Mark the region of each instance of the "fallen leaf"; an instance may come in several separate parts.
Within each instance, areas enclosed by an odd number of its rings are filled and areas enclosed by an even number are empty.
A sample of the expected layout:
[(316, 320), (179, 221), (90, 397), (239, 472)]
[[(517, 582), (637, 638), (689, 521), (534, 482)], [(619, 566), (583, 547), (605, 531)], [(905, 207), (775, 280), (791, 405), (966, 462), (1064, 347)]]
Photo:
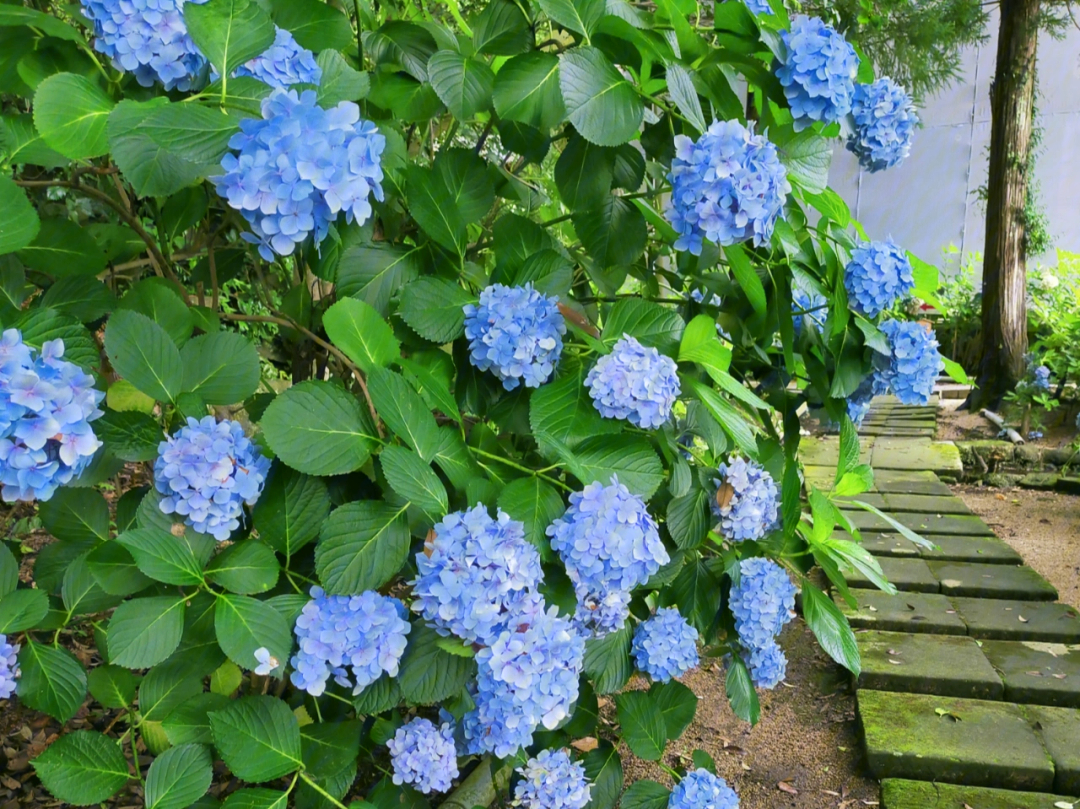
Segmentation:
[(1061, 680), (1066, 679), (1067, 675), (1063, 673), (1060, 673), (1056, 674), (1052, 674), (1051, 676), (1057, 679)]
[(571, 742), (571, 746), (577, 750), (584, 753), (590, 752), (598, 747), (598, 742), (596, 738), (592, 737), (585, 737)]
[(957, 611), (953, 609), (950, 609), (945, 611), (946, 614), (955, 614), (958, 612)]
[(789, 794), (795, 795), (799, 794), (797, 789), (788, 783), (783, 781), (782, 781), (777, 784), (778, 789)]
[(894, 656), (898, 656), (901, 654), (900, 653), (893, 649), (889, 649), (888, 651), (887, 649), (887, 653)]
[(895, 665), (903, 665), (902, 661), (892, 659), (888, 659), (888, 663)]
[(1027, 623), (1029, 619), (1024, 618), (1021, 614), (1019, 617), (1018, 615), (1018, 620), (1023, 623)]
[(1073, 809), (1074, 804), (1066, 801), (1059, 801), (1054, 804), (1055, 809)]
[(1035, 670), (1030, 670), (1025, 672), (1026, 675), (1039, 677), (1043, 676), (1042, 672)]
[(827, 790), (823, 789), (822, 792), (831, 796), (838, 797), (842, 797), (840, 793), (832, 790)]
[(868, 606), (868, 610), (872, 612), (874, 612), (878, 611), (877, 608), (876, 608), (872, 606)]

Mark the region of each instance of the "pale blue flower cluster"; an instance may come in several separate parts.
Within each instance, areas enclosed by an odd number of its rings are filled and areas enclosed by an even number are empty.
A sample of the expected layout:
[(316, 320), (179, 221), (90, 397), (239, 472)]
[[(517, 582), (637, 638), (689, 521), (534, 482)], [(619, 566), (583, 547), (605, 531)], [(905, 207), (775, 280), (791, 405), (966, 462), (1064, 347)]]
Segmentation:
[(729, 604), (735, 620), (735, 626), (753, 682), (759, 687), (772, 688), (784, 677), (786, 660), (775, 639), (782, 629), (794, 616), (795, 596), (797, 591), (786, 571), (773, 561), (762, 557), (754, 557), (741, 560), (739, 583), (730, 587)]
[(855, 130), (847, 142), (847, 148), (857, 156), (861, 165), (872, 173), (900, 164), (910, 153), (914, 130), (919, 121), (912, 97), (898, 84), (886, 77), (869, 84), (858, 84), (855, 89), (852, 107)]
[(317, 246), (327, 234), (330, 225), (343, 210), (348, 222), (365, 223), (373, 213), (370, 197), (383, 200), (381, 157), (387, 141), (373, 123), (360, 118), (358, 105), (345, 100), (329, 110), (317, 106), (315, 91), (276, 90), (262, 102), (262, 119), (245, 119), (228, 144), (233, 151), (222, 157), (221, 165), (225, 173), (214, 178), (217, 192), (250, 223), (253, 232), (242, 234), (246, 241), (257, 244), (264, 259), (271, 262), (275, 255), (289, 255), (312, 233)]
[(476, 656), (478, 668), (476, 708), (463, 719), (465, 740), (470, 753), (491, 752), (501, 759), (532, 743), (534, 731), (541, 726), (551, 731), (568, 718), (572, 705), (578, 699), (579, 679), (584, 659), (585, 639), (568, 620), (560, 617), (555, 606), (535, 616), (530, 623), (508, 628), (491, 646), (480, 649)]
[(558, 298), (543, 296), (528, 283), (522, 287), (510, 287), (499, 284), (488, 286), (481, 292), (478, 305), (465, 304), (465, 334), (469, 341), (471, 363), (482, 371), (490, 371), (501, 380), (505, 390), (514, 390), (523, 380), (526, 387), (536, 388), (549, 380), (559, 360), (563, 346), (562, 336), (566, 331), (564, 319), (557, 306)]
[(670, 204), (664, 213), (679, 235), (674, 248), (700, 255), (705, 238), (722, 246), (752, 240), (756, 246), (769, 240), (791, 187), (775, 146), (763, 135), (757, 135), (738, 121), (714, 121), (696, 143), (684, 134), (674, 137), (675, 153), (668, 178), (672, 187)]
[(444, 723), (437, 727), (428, 719), (417, 717), (398, 729), (393, 738), (387, 741), (393, 772), (392, 782), (397, 785), (407, 784), (425, 794), (448, 791), (459, 772), (451, 724)]
[(444, 635), (451, 633), (468, 642), (488, 646), (513, 622), (528, 618), (543, 610), (543, 600), (536, 590), (543, 578), (539, 553), (525, 538), (523, 525), (498, 509), (496, 520), (491, 518), (485, 506), (479, 505), (469, 510), (451, 513), (434, 526), (434, 536), (416, 556), (418, 576), (412, 583), (415, 599), (411, 606)]
[(288, 30), (277, 28), (274, 42), (264, 53), (237, 68), (234, 75), (239, 76), (251, 76), (276, 89), (284, 89), (292, 85), (304, 83), (317, 85), (321, 82), (322, 70), (317, 64), (313, 52), (300, 46)]
[(825, 324), (828, 314), (828, 301), (821, 293), (804, 289), (802, 285), (794, 284), (792, 288), (792, 308), (794, 315), (794, 329), (796, 337), (800, 335), (804, 322), (809, 322), (815, 331), (820, 334)]
[(847, 397), (846, 404), (847, 414), (856, 427), (860, 426), (868, 413), (870, 409), (874, 393), (874, 374), (865, 378), (854, 392)]
[(546, 748), (516, 770), (522, 778), (515, 787), (513, 806), (525, 809), (584, 809), (591, 796), (591, 787), (582, 764), (572, 760), (565, 749), (554, 750)]
[(60, 339), (45, 342), (39, 351), (26, 346), (18, 329), (7, 329), (0, 337), (0, 493), (5, 502), (49, 500), (58, 487), (66, 484), (80, 475), (101, 445), (89, 423), (103, 414), (97, 407), (105, 395), (93, 387), (94, 379), (75, 364), (63, 360), (64, 344)]
[(676, 607), (659, 608), (654, 615), (637, 626), (632, 640), (632, 652), (637, 668), (659, 682), (667, 682), (698, 666), (699, 658), (697, 647), (698, 631), (687, 622)]
[(5, 634), (0, 634), (0, 699), (9, 699), (15, 691), (20, 673), (17, 656), (20, 649), (19, 644), (13, 644), (9, 643)]
[(749, 10), (755, 14), (773, 15), (774, 13), (766, 0), (744, 0), (744, 3)]
[[(691, 291), (690, 296), (693, 301), (704, 305), (705, 300), (705, 296), (708, 290), (704, 288), (696, 288)], [(722, 304), (722, 299), (717, 293), (712, 293), (708, 305), (714, 307), (720, 307)]]
[(687, 772), (672, 791), (667, 804), (667, 809), (739, 809), (739, 799), (737, 793), (727, 785), (726, 781), (703, 768)]
[(775, 65), (775, 72), (783, 88), (793, 116), (796, 131), (800, 131), (819, 121), (828, 124), (835, 122), (849, 113), (852, 107), (859, 59), (853, 47), (838, 33), (819, 18), (798, 16), (792, 22), (790, 31), (780, 32), (786, 51), (784, 58)]
[(630, 591), (644, 583), (671, 559), (659, 536), (657, 523), (647, 511), (646, 504), (613, 477), (610, 485), (604, 486), (597, 481), (570, 495), (568, 509), (547, 528), (551, 546), (559, 555), (574, 586), (578, 604), (575, 619), (579, 626), (599, 636), (620, 629), (629, 614)]
[(1041, 365), (1033, 369), (1032, 373), (1033, 379), (1032, 384), (1035, 389), (1041, 391), (1049, 391), (1050, 387), (1050, 370), (1046, 365)]
[(852, 310), (872, 319), (892, 307), (898, 300), (909, 293), (914, 287), (913, 270), (907, 255), (895, 242), (890, 239), (886, 241), (863, 242), (852, 251), (851, 258), (845, 269), (845, 285)]
[[(306, 604), (296, 622), (294, 630), (298, 643), (298, 653), (290, 660), (294, 670), (291, 675), (292, 684), (313, 696), (322, 695), (331, 674), (339, 685), (353, 688), (353, 694), (358, 694), (385, 673), (396, 678), (411, 627), (406, 619), (407, 610), (398, 599), (370, 591), (354, 596), (328, 595), (318, 586), (310, 589), (311, 600)], [(351, 667), (351, 679), (346, 666)]]
[(241, 423), (226, 419), (219, 422), (212, 416), (205, 416), (200, 420), (189, 418), (185, 427), (159, 444), (159, 454), (154, 467), (156, 488), (164, 495), (160, 503), (161, 512), (183, 516), (186, 523), (200, 533), (210, 534), (219, 541), (225, 541), (240, 525), (244, 504), (254, 505), (262, 492), (270, 465), (257, 446), (246, 437)]
[(724, 506), (714, 497), (711, 503), (712, 513), (721, 520), (720, 532), (731, 541), (760, 540), (775, 527), (778, 516), (778, 489), (771, 475), (759, 463), (739, 457), (732, 456), (727, 463), (721, 462), (718, 467), (720, 478), (713, 481), (719, 491), (724, 484), (730, 485), (733, 491)]
[(925, 405), (929, 402), (938, 375), (945, 367), (938, 350), (939, 344), (932, 329), (920, 322), (887, 320), (879, 327), (888, 340), (891, 352), (887, 366), (875, 372), (874, 394), (891, 392), (905, 405)]
[(595, 407), (604, 418), (626, 419), (633, 425), (648, 429), (655, 429), (664, 425), (670, 417), (672, 408), (681, 390), (676, 363), (653, 347), (645, 347), (634, 337), (625, 334), (614, 345), (611, 353), (601, 357), (587, 375), (585, 380)]
[[(114, 68), (120, 71), (133, 73), (141, 86), (148, 87), (159, 81), (166, 90), (189, 91), (207, 70), (208, 62), (191, 39), (183, 16), (184, 0), (81, 0), (84, 15), (94, 24), (94, 49), (110, 58)], [(186, 0), (191, 3), (202, 4), (208, 0)]]

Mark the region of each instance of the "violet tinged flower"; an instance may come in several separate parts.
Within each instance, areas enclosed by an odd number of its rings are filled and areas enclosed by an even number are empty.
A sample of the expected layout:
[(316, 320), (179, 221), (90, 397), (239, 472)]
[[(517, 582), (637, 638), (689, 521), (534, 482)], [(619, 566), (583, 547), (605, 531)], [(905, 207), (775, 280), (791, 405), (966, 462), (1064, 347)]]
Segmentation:
[(905, 405), (926, 405), (929, 401), (939, 373), (944, 369), (944, 363), (938, 351), (939, 344), (932, 329), (920, 322), (887, 320), (879, 327), (889, 341), (891, 353), (886, 365), (875, 372), (874, 391), (875, 395), (891, 392)]
[(870, 409), (874, 393), (874, 378), (872, 374), (863, 380), (855, 391), (847, 397), (846, 404), (847, 414), (856, 427), (860, 427)]
[(291, 675), (292, 684), (314, 696), (321, 695), (331, 674), (342, 688), (352, 686), (354, 696), (385, 673), (396, 678), (411, 628), (406, 619), (407, 611), (401, 601), (369, 590), (357, 596), (328, 595), (318, 586), (311, 588), (309, 601), (297, 619), (294, 630), (298, 643), (298, 653), (290, 660), (294, 670)]
[(670, 203), (664, 214), (679, 234), (674, 248), (700, 255), (704, 239), (724, 246), (751, 240), (756, 246), (769, 240), (791, 187), (775, 146), (763, 135), (756, 135), (736, 120), (726, 122), (714, 121), (696, 143), (684, 134), (674, 137), (675, 153), (668, 178), (672, 187)]
[[(117, 71), (133, 73), (140, 86), (149, 87), (158, 81), (167, 90), (189, 91), (208, 70), (208, 62), (191, 39), (183, 16), (184, 0), (82, 0), (82, 10), (94, 27), (94, 48), (109, 58)], [(207, 0), (187, 0), (200, 5)]]
[(1045, 392), (1050, 390), (1050, 370), (1046, 365), (1042, 365), (1035, 368), (1032, 372), (1033, 379), (1032, 384), (1036, 390)]
[(8, 642), (6, 635), (0, 633), (0, 699), (9, 699), (15, 691), (20, 672), (17, 656), (20, 649), (19, 644), (12, 644)]
[(64, 344), (60, 339), (45, 342), (39, 351), (26, 346), (18, 329), (7, 329), (0, 338), (0, 492), (5, 502), (49, 500), (58, 488), (81, 475), (101, 445), (89, 423), (103, 415), (98, 406), (105, 395), (93, 387), (94, 379), (77, 365), (63, 360)]
[(210, 534), (219, 541), (225, 541), (240, 525), (244, 504), (254, 505), (262, 492), (270, 463), (244, 433), (242, 425), (227, 419), (219, 422), (211, 415), (200, 420), (189, 418), (185, 427), (159, 444), (159, 454), (154, 467), (156, 488), (164, 495), (159, 506), (162, 512), (182, 516), (185, 523), (200, 533)]
[(882, 78), (870, 84), (856, 84), (853, 98), (852, 113), (856, 129), (847, 142), (847, 148), (857, 156), (861, 165), (873, 173), (899, 164), (909, 156), (914, 130), (919, 121), (911, 96), (899, 85), (888, 78)]
[(659, 608), (652, 617), (638, 625), (633, 636), (632, 652), (637, 668), (659, 682), (667, 682), (698, 666), (699, 658), (697, 647), (698, 631), (687, 622), (675, 607)]
[(792, 307), (794, 319), (794, 327), (796, 338), (800, 335), (804, 322), (810, 324), (817, 333), (821, 334), (828, 316), (828, 300), (817, 291), (808, 291), (799, 285), (792, 285)]
[(714, 515), (721, 520), (719, 532), (731, 541), (759, 540), (772, 530), (777, 523), (779, 507), (777, 486), (771, 475), (758, 463), (734, 456), (718, 465), (718, 471), (721, 477), (713, 481), (717, 488), (717, 494), (710, 503)]
[(773, 11), (766, 0), (743, 0), (744, 4), (753, 14), (774, 15)]
[(907, 295), (914, 287), (913, 271), (908, 257), (901, 248), (890, 239), (883, 242), (875, 241), (862, 243), (853, 250), (851, 258), (845, 269), (845, 284), (851, 308), (869, 318), (873, 318), (892, 307), (899, 299)]
[(315, 91), (276, 90), (262, 102), (262, 118), (241, 120), (240, 131), (229, 140), (230, 151), (220, 161), (225, 174), (214, 177), (217, 192), (250, 223), (253, 232), (241, 234), (245, 240), (257, 245), (263, 258), (271, 262), (275, 255), (289, 255), (311, 234), (317, 247), (326, 236), (331, 223), (344, 211), (347, 222), (365, 223), (372, 215), (371, 197), (383, 200), (381, 159), (386, 140), (373, 123), (360, 118), (358, 105), (344, 100), (329, 110), (317, 106)]
[(667, 809), (739, 809), (739, 799), (737, 793), (729, 787), (724, 779), (714, 775), (703, 767), (686, 773), (672, 791), (668, 800)]
[(633, 425), (648, 429), (660, 428), (669, 420), (672, 408), (681, 390), (676, 363), (653, 347), (646, 347), (633, 337), (625, 334), (615, 344), (611, 353), (601, 357), (587, 375), (585, 381), (595, 407), (604, 418), (626, 419)]
[(304, 83), (317, 85), (321, 82), (322, 70), (317, 64), (313, 52), (300, 46), (289, 31), (281, 28), (276, 28), (275, 41), (265, 52), (237, 68), (233, 75), (238, 76), (251, 76), (276, 89), (285, 89), (292, 85)]
[(451, 725), (447, 723), (437, 726), (427, 719), (417, 717), (398, 729), (393, 737), (386, 743), (390, 753), (393, 772), (393, 783), (397, 785), (408, 784), (424, 794), (448, 791), (459, 772)]
[(498, 509), (496, 520), (491, 518), (485, 506), (478, 505), (472, 509), (449, 514), (434, 527), (435, 536), (416, 557), (418, 576), (412, 584), (415, 599), (411, 607), (445, 635), (451, 633), (468, 642), (488, 646), (513, 621), (543, 610), (543, 600), (535, 589), (543, 580), (540, 558), (536, 548), (525, 539), (523, 524)]
[(764, 557), (753, 557), (741, 560), (739, 584), (731, 586), (729, 601), (740, 643), (747, 649), (761, 648), (774, 639), (794, 616), (795, 595), (797, 591), (786, 571), (778, 564)]
[(752, 683), (757, 688), (772, 689), (785, 679), (787, 659), (775, 639), (771, 639), (761, 646), (750, 648), (744, 652), (743, 657), (749, 671)]
[(267, 676), (280, 667), (280, 661), (269, 652), (268, 648), (264, 647), (260, 647), (254, 651), (254, 656), (258, 664), (253, 670), (256, 675)]
[(548, 381), (554, 372), (563, 348), (562, 337), (566, 331), (564, 319), (557, 306), (558, 297), (547, 297), (534, 290), (530, 282), (522, 287), (510, 287), (499, 284), (488, 286), (481, 292), (478, 305), (465, 305), (465, 334), (470, 342), (470, 361), (478, 370), (491, 372), (501, 380), (505, 389), (514, 390), (523, 380), (526, 387), (536, 388)]
[(800, 16), (793, 19), (790, 31), (780, 32), (786, 51), (785, 57), (776, 63), (774, 70), (783, 88), (793, 116), (796, 131), (800, 131), (819, 121), (828, 124), (838, 121), (852, 109), (859, 59), (853, 47), (837, 32), (818, 18)]
[(515, 771), (523, 778), (516, 786), (512, 805), (526, 809), (584, 809), (591, 796), (591, 786), (582, 763), (573, 761), (565, 749), (555, 750), (543, 750)]
[[(704, 305), (705, 295), (708, 291), (706, 288), (696, 288), (691, 291), (690, 295), (691, 299), (700, 304)], [(714, 307), (720, 307), (722, 304), (722, 299), (718, 294), (713, 293), (710, 298), (708, 305)]]

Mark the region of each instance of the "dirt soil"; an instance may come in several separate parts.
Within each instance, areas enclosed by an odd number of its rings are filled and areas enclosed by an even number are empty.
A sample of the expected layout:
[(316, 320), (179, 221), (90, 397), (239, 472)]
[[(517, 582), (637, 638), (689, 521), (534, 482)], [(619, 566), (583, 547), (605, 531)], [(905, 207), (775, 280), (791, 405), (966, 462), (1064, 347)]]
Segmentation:
[[(954, 408), (960, 404), (960, 400), (948, 401), (939, 412), (937, 434), (937, 440), (960, 441), (989, 440), (997, 438), (999, 429), (977, 411), (959, 410)], [(1044, 416), (1042, 429), (1043, 438), (1033, 439), (1025, 438), (1029, 445), (1055, 449), (1069, 446), (1077, 437), (1075, 408), (1067, 407)], [(1007, 418), (1007, 423), (1019, 431), (1019, 422)]]

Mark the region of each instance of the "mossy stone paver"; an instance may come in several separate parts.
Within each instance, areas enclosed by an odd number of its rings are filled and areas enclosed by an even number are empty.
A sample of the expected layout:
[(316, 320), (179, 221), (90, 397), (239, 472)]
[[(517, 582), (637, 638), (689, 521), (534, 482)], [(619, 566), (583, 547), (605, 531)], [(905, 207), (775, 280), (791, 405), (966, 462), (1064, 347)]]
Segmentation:
[(940, 581), (941, 591), (944, 595), (998, 599), (1012, 599), (1026, 601), (1054, 601), (1058, 595), (1056, 589), (1032, 568), (1025, 566), (960, 562), (929, 561), (928, 565), (934, 576)]
[(875, 469), (893, 469), (929, 471), (953, 475), (963, 472), (963, 467), (958, 448), (952, 442), (936, 442), (926, 439), (880, 437), (876, 439), (870, 457), (871, 466)]
[(854, 628), (903, 632), (963, 635), (967, 633), (967, 628), (950, 600), (941, 595), (911, 592), (889, 595), (878, 590), (852, 590), (859, 606), (852, 608), (838, 594), (834, 600)]
[(1041, 706), (1024, 706), (1024, 710), (1036, 726), (1046, 748), (1053, 760), (1055, 769), (1054, 790), (1064, 794), (1080, 794), (1080, 710), (1068, 708)]
[(916, 494), (910, 493), (887, 493), (882, 496), (886, 504), (886, 510), (894, 512), (908, 512), (943, 515), (947, 514), (968, 515), (973, 513), (959, 497)]
[[(839, 439), (835, 435), (805, 442), (800, 445), (800, 458), (805, 465), (832, 467), (834, 475), (839, 456)], [(867, 464), (870, 460), (874, 439), (870, 438), (860, 442), (860, 461)]]
[[(863, 547), (875, 556), (892, 557), (901, 557), (914, 558), (920, 555), (918, 547), (913, 543), (899, 534), (873, 533), (861, 533)], [(846, 534), (843, 538), (851, 539)]]
[(1013, 702), (1076, 708), (1080, 708), (1080, 644), (1076, 645), (1031, 641), (988, 641), (982, 641), (982, 652), (1001, 677), (1005, 686), (1004, 699)]
[(918, 553), (923, 559), (939, 561), (966, 561), (990, 564), (1000, 564), (1019, 565), (1023, 564), (1022, 557), (1013, 548), (1003, 541), (994, 537), (978, 537), (924, 534), (923, 537), (937, 546), (937, 551), (919, 546)]
[(1054, 765), (1019, 706), (1001, 702), (878, 691), (863, 689), (857, 692), (858, 711), (866, 746), (869, 769), (876, 778), (903, 778), (1046, 792), (1054, 788)]
[(1072, 644), (1080, 643), (1080, 613), (1071, 606), (1054, 602), (1032, 602), (992, 599), (955, 597), (951, 600), (972, 637), (984, 639), (1042, 641)]
[[(976, 515), (908, 513), (890, 513), (889, 516), (897, 522), (921, 535), (926, 533), (971, 536), (993, 536), (993, 531)], [(847, 517), (855, 527), (862, 531), (888, 532), (894, 530), (890, 524), (876, 514), (862, 510), (849, 510), (843, 505)]]
[[(899, 590), (907, 592), (938, 593), (941, 586), (925, 561), (917, 558), (898, 558), (882, 557), (877, 559), (887, 580)], [(876, 585), (856, 570), (845, 574), (846, 582), (853, 588), (876, 588)]]
[(858, 688), (993, 700), (1002, 699), (1004, 692), (1002, 681), (981, 650), (975, 639), (966, 636), (921, 634), (870, 631), (856, 635), (863, 668), (857, 682)]
[(933, 472), (916, 470), (900, 470), (874, 469), (875, 488), (879, 491), (886, 493), (901, 493), (946, 496), (952, 495), (951, 489), (938, 478)]
[(1072, 803), (1076, 800), (1067, 796), (980, 787), (974, 787), (898, 779), (887, 779), (882, 782), (882, 809), (964, 809), (968, 807), (975, 809), (1049, 809), (1060, 803)]
[(844, 504), (844, 508), (854, 510), (859, 509), (859, 507), (852, 504), (855, 501), (865, 503), (881, 510), (887, 510), (887, 506), (884, 495), (874, 492), (867, 492), (862, 494), (849, 496), (842, 496), (835, 498), (838, 503)]

